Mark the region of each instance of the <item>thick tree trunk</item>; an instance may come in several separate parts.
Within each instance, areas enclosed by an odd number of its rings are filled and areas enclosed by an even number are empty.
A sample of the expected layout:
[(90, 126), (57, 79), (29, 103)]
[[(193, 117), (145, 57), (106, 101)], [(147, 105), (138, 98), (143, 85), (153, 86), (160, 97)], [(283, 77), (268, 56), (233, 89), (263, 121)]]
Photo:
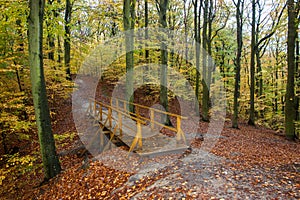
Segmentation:
[[(126, 97), (125, 97), (127, 101), (132, 102), (133, 102), (134, 93), (133, 88), (133, 78), (134, 58), (133, 49), (134, 41), (133, 37), (134, 31), (134, 18), (135, 0), (124, 0), (123, 9), (123, 22), (125, 33), (125, 38), (126, 58)], [(130, 112), (134, 112), (134, 108), (132, 104), (129, 104), (127, 107)]]
[(243, 43), (242, 44), (243, 35), (242, 37), (243, 27), (242, 21), (243, 16), (242, 11), (243, 13), (243, 4), (242, 0), (238, 0), (237, 4), (236, 5), (236, 10), (237, 30), (237, 52), (235, 64), (235, 80), (234, 99), (234, 109), (233, 107), (234, 112), (233, 116), (232, 125), (233, 128), (238, 128), (238, 117), (239, 103), (238, 99), (240, 95), (240, 72), (241, 66), (242, 49)]
[(295, 102), (295, 85), (294, 81), (295, 71), (295, 51), (296, 33), (297, 29), (296, 28), (296, 23), (295, 9), (294, 0), (288, 0), (288, 47), (287, 51), (288, 55), (288, 73), (286, 89), (285, 102), (285, 127), (286, 137), (289, 139), (294, 139), (295, 135), (295, 126), (294, 121), (296, 117)]
[(256, 8), (256, 1), (254, 0), (252, 0), (252, 22), (251, 27), (252, 25), (251, 40), (251, 51), (250, 70), (250, 104), (249, 117), (248, 124), (251, 125), (255, 125), (255, 107), (254, 103), (255, 99), (255, 65), (256, 41), (256, 24), (255, 20), (256, 20), (255, 16)]
[[(168, 107), (168, 97), (167, 78), (168, 58), (168, 51), (167, 49), (168, 47), (166, 42), (167, 38), (165, 38), (167, 33), (166, 34), (167, 22), (167, 10), (169, 2), (168, 0), (160, 0), (159, 7), (159, 22), (163, 33), (161, 39), (162, 39), (160, 49), (161, 47), (161, 59), (160, 76), (161, 80), (160, 85), (160, 103), (168, 113), (169, 110)], [(168, 116), (165, 117), (163, 117), (164, 123), (166, 125), (172, 125)]]
[(207, 34), (208, 20), (208, 8), (209, 4), (208, 0), (205, 0), (204, 2), (203, 15), (203, 20), (202, 39), (202, 50), (203, 48), (202, 55), (202, 68), (203, 66), (202, 75), (202, 85), (203, 89), (202, 108), (202, 120), (207, 122), (208, 120), (209, 122), (209, 95), (207, 79), (208, 81), (208, 75), (207, 70), (208, 72), (207, 61), (207, 46), (208, 38)]
[(49, 179), (53, 177), (59, 173), (61, 169), (60, 164), (58, 158), (56, 154), (55, 143), (52, 133), (51, 125), (50, 116), (47, 99), (46, 90), (43, 67), (43, 54), (42, 50), (43, 32), (43, 24), (44, 2), (43, 0), (29, 0), (30, 10), (30, 14), (28, 19), (29, 27), (29, 55), (30, 71), (32, 88), (32, 92), (35, 111), (36, 120), (38, 131), (41, 152), (45, 175), (45, 179)]

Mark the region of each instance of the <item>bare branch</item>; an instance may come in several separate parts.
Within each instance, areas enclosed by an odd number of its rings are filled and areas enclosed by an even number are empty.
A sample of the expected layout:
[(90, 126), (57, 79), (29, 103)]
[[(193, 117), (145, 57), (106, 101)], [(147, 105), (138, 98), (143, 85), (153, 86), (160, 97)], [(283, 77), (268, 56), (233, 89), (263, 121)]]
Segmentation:
[(256, 45), (256, 49), (257, 48), (266, 40), (273, 36), (276, 31), (277, 27), (280, 22), (281, 18), (283, 14), (283, 12), (285, 9), (287, 5), (288, 4), (285, 4), (280, 13), (277, 19), (277, 20), (276, 24), (275, 22), (273, 22), (272, 29), (273, 29), (270, 33), (266, 35), (262, 38), (260, 39)]

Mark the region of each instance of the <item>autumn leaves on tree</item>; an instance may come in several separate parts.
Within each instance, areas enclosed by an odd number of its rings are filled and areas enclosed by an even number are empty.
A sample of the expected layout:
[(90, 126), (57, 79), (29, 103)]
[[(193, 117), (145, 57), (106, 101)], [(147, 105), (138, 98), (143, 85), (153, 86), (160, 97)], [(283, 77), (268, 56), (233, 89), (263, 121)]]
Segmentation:
[[(46, 92), (51, 84), (60, 85), (59, 74), (70, 80), (82, 63), (86, 55), (98, 44), (125, 30), (125, 44), (126, 52), (124, 65), (126, 65), (126, 98), (133, 102), (133, 73), (137, 60), (146, 60), (145, 63), (156, 62), (160, 64), (160, 86), (158, 90), (161, 105), (167, 110), (169, 101), (168, 90), (167, 70), (171, 68), (180, 72), (185, 76), (194, 89), (199, 102), (192, 102), (194, 108), (205, 123), (210, 121), (211, 88), (214, 84), (214, 71), (218, 70), (221, 74), (226, 92), (227, 112), (233, 128), (239, 128), (240, 120), (247, 120), (249, 125), (262, 125), (285, 133), (288, 139), (293, 139), (299, 135), (299, 29), (299, 1), (288, 0), (287, 2), (276, 0), (271, 3), (265, 0), (243, 0), (221, 1), (202, 0), (184, 1), (152, 0), (125, 0), (121, 2), (108, 1), (92, 4), (88, 1), (80, 0), (55, 1), (31, 0), (28, 5), (22, 2), (16, 10), (17, 3), (13, 2), (11, 6), (5, 1), (0, 3), (2, 9), (0, 29), (1, 45), (1, 84), (2, 89), (1, 104), (3, 108), (0, 124), (3, 131), (1, 135), (3, 151), (9, 154), (13, 149), (12, 138), (20, 139), (28, 136), (30, 112), (30, 98), (27, 99), (29, 88), (26, 79), (29, 75), (28, 60), (30, 68), (30, 75), (35, 113), (46, 179), (53, 177), (61, 171), (56, 152), (51, 126), (48, 102), (53, 97)], [(162, 36), (159, 50), (149, 49), (145, 43), (145, 49), (134, 49), (134, 31), (143, 27), (151, 27), (162, 28), (165, 32)], [(166, 39), (168, 29), (183, 34), (186, 41), (194, 44), (195, 67), (188, 62), (191, 50), (186, 47), (182, 49), (184, 57), (168, 51)], [(12, 89), (11, 78), (17, 83), (13, 93)], [(146, 28), (143, 37), (148, 39), (149, 34)], [(164, 124), (171, 125), (169, 118)], [(8, 106), (7, 99), (14, 103)], [(129, 107), (130, 112), (134, 112), (134, 107)], [(23, 126), (16, 125), (18, 119)], [(17, 134), (12, 133), (14, 129), (19, 130)], [(49, 77), (45, 79), (44, 73), (48, 73)], [(214, 64), (208, 55), (214, 59)], [(27, 20), (26, 13), (30, 13)], [(59, 91), (59, 87), (52, 89)]]

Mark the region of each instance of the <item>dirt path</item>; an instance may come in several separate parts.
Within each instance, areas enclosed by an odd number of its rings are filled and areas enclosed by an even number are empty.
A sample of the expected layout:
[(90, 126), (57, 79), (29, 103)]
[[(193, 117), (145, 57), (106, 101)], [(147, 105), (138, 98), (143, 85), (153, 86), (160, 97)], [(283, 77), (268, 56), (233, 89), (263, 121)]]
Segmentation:
[[(163, 199), (289, 199), (300, 199), (300, 143), (288, 141), (282, 136), (278, 135), (274, 131), (261, 127), (252, 127), (240, 121), (240, 129), (230, 129), (230, 119), (227, 119), (221, 135), (209, 153), (201, 148), (202, 142), (192, 141), (192, 150), (184, 155), (168, 156), (162, 156), (152, 159), (141, 159), (134, 155), (128, 156), (128, 152), (120, 147), (116, 147), (99, 155), (96, 159), (91, 157), (88, 168), (81, 168), (82, 163), (74, 162), (73, 166), (68, 165), (64, 172), (48, 184), (30, 191), (37, 199)], [(209, 124), (200, 122), (199, 131), (205, 133)], [(63, 162), (73, 162), (66, 157)], [(189, 123), (184, 126), (190, 127)], [(65, 110), (62, 112), (71, 112)]]
[[(175, 199), (181, 199), (185, 198), (192, 199), (197, 199), (201, 198), (206, 199), (275, 199), (300, 199), (299, 184), (299, 180), (286, 178), (284, 182), (285, 177), (279, 177), (282, 175), (280, 171), (273, 169), (258, 167), (239, 169), (234, 168), (229, 166), (236, 164), (233, 160), (226, 159), (216, 155), (194, 149), (191, 154), (178, 161), (172, 172), (165, 177), (156, 181), (141, 192), (136, 194), (130, 199), (150, 199), (155, 196), (167, 199), (171, 197)], [(151, 167), (151, 171), (144, 174), (146, 176), (153, 176), (153, 174), (157, 169)]]

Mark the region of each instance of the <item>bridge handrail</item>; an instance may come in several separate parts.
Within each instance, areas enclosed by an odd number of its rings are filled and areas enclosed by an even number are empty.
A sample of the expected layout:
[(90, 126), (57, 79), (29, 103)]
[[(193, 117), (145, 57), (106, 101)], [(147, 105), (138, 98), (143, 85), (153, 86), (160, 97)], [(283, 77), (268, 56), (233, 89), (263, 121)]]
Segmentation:
[[(177, 133), (177, 142), (182, 138), (185, 143), (185, 137), (184, 133), (181, 128), (181, 119), (187, 119), (187, 117), (163, 111), (153, 108), (141, 105), (135, 103), (131, 103), (121, 99), (114, 98), (116, 101), (116, 107), (114, 107), (113, 102), (113, 98), (110, 98), (110, 105), (93, 99), (89, 97), (89, 105), (88, 112), (94, 111), (95, 116), (98, 109), (97, 110), (97, 105), (101, 106), (98, 113), (101, 122), (104, 113), (105, 114), (109, 123), (109, 125), (112, 129), (112, 119), (116, 120), (119, 124), (115, 127), (114, 134), (118, 126), (121, 136), (122, 134), (122, 126), (126, 127), (133, 131), (136, 131), (136, 135), (133, 143), (130, 148), (130, 152), (135, 146), (137, 142), (141, 148), (142, 146), (142, 133), (141, 124), (145, 124), (145, 120), (150, 122), (151, 129), (154, 129), (154, 125), (156, 124), (161, 127), (168, 129)], [(155, 112), (171, 116), (176, 117), (176, 123), (177, 121), (176, 127), (167, 126), (159, 122), (155, 121), (154, 116)], [(139, 115), (139, 113), (134, 113), (127, 111), (127, 107), (128, 103), (132, 104), (138, 108), (144, 108), (149, 109), (150, 113), (150, 119)], [(132, 127), (127, 126), (122, 123), (122, 115), (126, 117), (130, 118), (136, 121), (137, 125), (137, 130), (133, 130)], [(115, 119), (112, 114), (112, 110), (118, 113), (118, 119)], [(102, 107), (108, 108), (108, 113), (103, 112)], [(123, 108), (119, 106), (119, 101), (123, 103)]]
[(140, 108), (143, 108), (155, 111), (156, 112), (163, 114), (166, 114), (170, 116), (182, 118), (180, 119), (188, 119), (187, 117), (183, 116), (173, 113), (168, 112), (153, 108), (146, 106), (131, 102), (129, 102), (125, 100), (114, 97), (110, 97), (109, 96), (110, 100), (114, 99), (121, 102), (128, 104), (130, 104), (136, 106)]

